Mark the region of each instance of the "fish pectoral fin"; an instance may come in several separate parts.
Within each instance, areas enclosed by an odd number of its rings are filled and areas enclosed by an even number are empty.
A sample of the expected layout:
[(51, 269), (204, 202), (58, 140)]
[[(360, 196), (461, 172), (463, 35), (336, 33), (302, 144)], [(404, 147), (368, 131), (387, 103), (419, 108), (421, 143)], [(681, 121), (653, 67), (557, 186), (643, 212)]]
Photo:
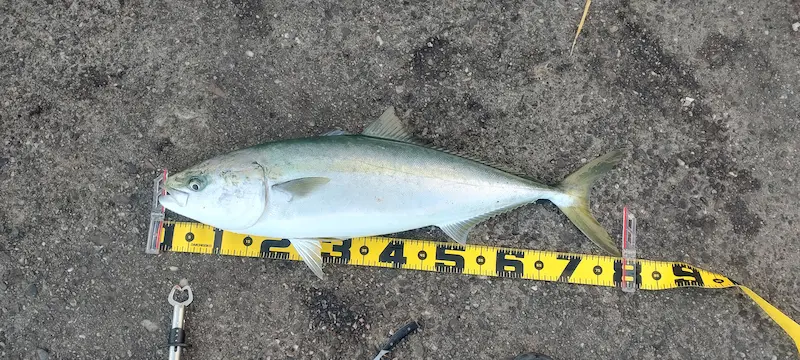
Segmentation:
[(384, 112), (378, 119), (363, 130), (362, 135), (386, 139), (399, 141), (421, 145), (425, 145), (421, 141), (417, 139), (406, 130), (400, 119), (396, 116), (394, 107), (390, 106)]
[(322, 264), (323, 264), (321, 252), (322, 246), (322, 242), (317, 239), (289, 239), (292, 245), (305, 263), (320, 279), (325, 280), (325, 276), (322, 269)]
[(290, 195), (292, 199), (306, 196), (323, 185), (327, 184), (331, 179), (324, 177), (307, 177), (292, 180), (278, 184), (273, 185), (272, 188), (276, 190), (281, 191)]
[(514, 204), (504, 207), (470, 218), (451, 223), (436, 225), (440, 228), (451, 238), (462, 245), (466, 244), (468, 235), (472, 228), (479, 223), (497, 215), (513, 210), (526, 204), (527, 203), (517, 203), (519, 204)]

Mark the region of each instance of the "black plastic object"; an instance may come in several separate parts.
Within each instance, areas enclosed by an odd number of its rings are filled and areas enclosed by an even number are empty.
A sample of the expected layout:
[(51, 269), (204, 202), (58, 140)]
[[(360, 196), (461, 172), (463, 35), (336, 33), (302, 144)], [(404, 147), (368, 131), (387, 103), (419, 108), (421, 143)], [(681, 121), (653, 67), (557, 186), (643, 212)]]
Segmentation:
[(186, 343), (186, 333), (184, 329), (180, 328), (173, 328), (169, 331), (167, 344), (162, 347), (168, 347), (173, 346), (186, 348), (191, 346)]
[(418, 329), (420, 324), (415, 321), (412, 321), (396, 331), (389, 339), (380, 350), (384, 351), (390, 351), (403, 339)]

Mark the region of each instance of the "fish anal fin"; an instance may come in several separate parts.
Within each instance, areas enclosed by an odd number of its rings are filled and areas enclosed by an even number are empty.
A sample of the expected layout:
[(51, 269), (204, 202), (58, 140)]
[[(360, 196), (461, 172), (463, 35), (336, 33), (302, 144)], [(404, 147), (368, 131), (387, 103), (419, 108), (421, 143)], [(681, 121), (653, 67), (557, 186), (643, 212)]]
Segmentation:
[(317, 239), (289, 239), (292, 245), (301, 258), (306, 264), (320, 279), (325, 280), (325, 275), (322, 269), (323, 262), (321, 253), (322, 247), (322, 242)]
[(306, 196), (322, 186), (330, 182), (330, 179), (326, 177), (307, 177), (305, 178), (300, 178), (273, 185), (272, 187), (277, 190), (284, 192), (290, 195), (292, 199)]
[(503, 213), (511, 211), (527, 204), (528, 203), (518, 203), (520, 204), (515, 204), (488, 212), (474, 217), (450, 223), (436, 225), (441, 229), (452, 239), (462, 245), (466, 244), (469, 232), (478, 224), (488, 219)]
[(468, 235), (471, 230), (477, 223), (472, 223), (470, 220), (460, 221), (452, 223), (438, 225), (449, 237), (455, 241), (460, 244), (465, 245), (467, 241)]

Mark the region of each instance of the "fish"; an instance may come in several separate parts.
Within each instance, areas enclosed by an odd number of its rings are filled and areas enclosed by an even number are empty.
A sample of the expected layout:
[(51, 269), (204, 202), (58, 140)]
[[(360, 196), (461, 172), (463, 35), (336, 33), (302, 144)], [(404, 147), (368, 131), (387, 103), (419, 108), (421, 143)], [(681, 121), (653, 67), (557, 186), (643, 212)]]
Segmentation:
[(166, 192), (157, 199), (168, 210), (219, 229), (256, 236), (288, 239), (301, 258), (319, 278), (324, 279), (321, 250), (323, 241), (385, 235), (432, 226), (438, 227), (451, 239), (460, 244), (466, 244), (470, 232), (476, 225), (492, 217), (541, 200), (547, 200), (556, 205), (582, 233), (607, 253), (618, 256), (620, 252), (608, 233), (590, 212), (589, 192), (594, 182), (613, 169), (625, 155), (622, 149), (613, 150), (585, 164), (557, 184), (551, 186), (527, 176), (470, 155), (430, 145), (412, 135), (397, 116), (391, 105), (358, 135), (336, 130), (319, 136), (275, 140), (239, 149), (210, 158), (168, 177), (164, 185)]

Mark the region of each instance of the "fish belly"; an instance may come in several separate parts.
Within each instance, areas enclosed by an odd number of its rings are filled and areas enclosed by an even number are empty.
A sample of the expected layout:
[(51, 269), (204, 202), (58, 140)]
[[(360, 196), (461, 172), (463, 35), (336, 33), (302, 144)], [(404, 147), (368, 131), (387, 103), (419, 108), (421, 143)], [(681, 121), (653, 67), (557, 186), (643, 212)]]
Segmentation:
[(344, 238), (387, 234), (434, 225), (445, 224), (475, 217), (494, 210), (512, 205), (530, 202), (530, 194), (521, 192), (514, 194), (499, 188), (482, 188), (474, 184), (461, 184), (435, 179), (406, 178), (395, 181), (391, 179), (344, 174), (339, 176), (332, 176), (330, 182), (317, 192), (308, 196), (291, 200), (276, 194), (274, 202), (270, 202), (266, 215), (251, 229), (263, 233), (258, 235), (286, 238), (304, 238), (321, 237)]

